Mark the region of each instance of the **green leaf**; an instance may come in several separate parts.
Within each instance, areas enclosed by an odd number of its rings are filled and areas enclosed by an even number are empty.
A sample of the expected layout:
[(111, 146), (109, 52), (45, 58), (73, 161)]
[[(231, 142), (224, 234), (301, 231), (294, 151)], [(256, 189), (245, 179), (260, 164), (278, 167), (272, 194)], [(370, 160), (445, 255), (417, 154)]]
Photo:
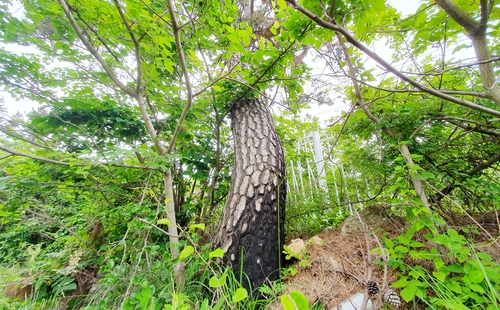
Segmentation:
[(407, 277), (402, 276), (398, 281), (394, 282), (391, 286), (393, 288), (399, 288), (406, 287), (408, 283), (407, 278)]
[(483, 287), (477, 284), (473, 283), (474, 284), (470, 284), (469, 287), (470, 288), (474, 291), (480, 293), (485, 293), (485, 291)]
[(411, 247), (415, 248), (424, 247), (425, 245), (424, 243), (413, 240), (412, 240), (409, 245)]
[(208, 299), (204, 299), (199, 309), (202, 310), (209, 310), (209, 304)]
[(188, 257), (194, 253), (194, 247), (189, 245), (183, 249), (179, 255), (178, 260), (178, 261), (182, 261), (184, 258)]
[(222, 258), (224, 254), (224, 251), (220, 248), (218, 248), (214, 250), (209, 253), (209, 257), (210, 259), (215, 258)]
[(397, 246), (396, 245), (395, 250), (400, 252), (403, 253), (408, 253), (409, 249), (407, 247), (401, 246)]
[(280, 9), (286, 9), (287, 7), (286, 1), (284, 0), (278, 0), (277, 2)]
[(436, 178), (434, 177), (436, 176), (432, 173), (427, 171), (420, 171), (419, 174), (421, 178), (425, 180), (426, 179)]
[(452, 282), (447, 282), (446, 285), (449, 289), (457, 293), (462, 293), (462, 289), (459, 283), (455, 281), (450, 281)]
[(71, 283), (67, 284), (63, 286), (58, 288), (61, 291), (66, 291), (75, 290), (77, 288), (77, 284), (75, 283)]
[(442, 282), (444, 282), (444, 281), (446, 277), (446, 273), (445, 273), (441, 271), (435, 271), (432, 273), (435, 278)]
[(199, 229), (203, 231), (205, 230), (205, 225), (204, 223), (201, 223), (197, 224), (193, 224), (189, 226), (189, 231), (191, 232), (193, 232), (197, 229)]
[(209, 286), (213, 288), (218, 288), (224, 286), (226, 283), (227, 274), (225, 273), (221, 275), (222, 276), (218, 278), (215, 276), (211, 277), (209, 281)]
[(166, 218), (162, 218), (164, 219), (160, 219), (157, 221), (157, 225), (169, 225), (170, 223), (170, 221)]
[(467, 273), (471, 280), (475, 283), (481, 283), (484, 279), (484, 274), (482, 270), (479, 270), (478, 269), (468, 272)]
[(281, 303), (284, 309), (287, 310), (308, 310), (309, 306), (308, 302), (306, 298), (301, 292), (297, 291), (293, 291), (288, 294), (281, 295), (280, 297)]
[(63, 49), (64, 47), (64, 43), (60, 41), (56, 41), (58, 42), (54, 43), (54, 49), (56, 50)]
[(413, 282), (412, 280), (405, 288), (401, 290), (400, 294), (403, 299), (407, 302), (408, 302), (413, 299), (418, 288)]
[(397, 237), (400, 243), (404, 245), (409, 245), (410, 241), (407, 237), (406, 239), (406, 236), (402, 235), (400, 235)]
[(248, 293), (246, 289), (239, 287), (234, 293), (232, 297), (233, 304), (234, 303), (236, 303), (248, 297)]

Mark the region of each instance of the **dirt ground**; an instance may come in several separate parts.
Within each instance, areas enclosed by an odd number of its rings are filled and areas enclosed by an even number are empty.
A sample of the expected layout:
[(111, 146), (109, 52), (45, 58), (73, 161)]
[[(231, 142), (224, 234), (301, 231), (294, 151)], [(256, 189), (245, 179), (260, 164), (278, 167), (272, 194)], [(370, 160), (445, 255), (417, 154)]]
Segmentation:
[[(304, 259), (310, 261), (310, 267), (298, 267), (298, 259), (291, 263), (299, 270), (296, 275), (287, 277), (285, 281), (288, 285), (285, 293), (296, 290), (304, 294), (308, 300), (310, 306), (317, 305), (314, 309), (332, 309), (357, 293), (367, 293), (367, 281), (371, 280), (377, 282), (381, 292), (398, 279), (397, 273), (389, 267), (384, 268), (383, 257), (372, 250), (380, 247), (381, 238), (382, 232), (387, 232), (390, 239), (404, 231), (404, 225), (396, 220), (386, 223), (376, 235), (360, 233), (343, 235), (339, 229), (321, 232), (317, 236), (322, 240), (321, 244), (309, 242), (310, 238), (303, 238), (308, 255)], [(373, 309), (383, 308), (382, 293), (378, 293), (371, 298)], [(489, 246), (488, 251), (495, 260), (500, 260), (500, 249)], [(416, 309), (425, 308), (418, 305), (407, 305), (402, 301), (401, 309)], [(270, 309), (282, 309), (279, 299)], [(498, 237), (499, 225), (492, 229)], [(413, 266), (423, 262), (404, 262)], [(484, 242), (476, 239), (476, 245)]]
[[(286, 281), (288, 285), (287, 292), (298, 290), (304, 294), (308, 300), (310, 305), (321, 304), (325, 310), (339, 305), (353, 295), (359, 292), (366, 292), (366, 282), (373, 279), (380, 285), (385, 281), (390, 284), (397, 279), (389, 268), (384, 278), (384, 267), (373, 262), (381, 260), (378, 254), (370, 254), (367, 245), (372, 249), (379, 247), (375, 237), (363, 234), (341, 235), (337, 229), (323, 232), (317, 235), (322, 240), (321, 244), (310, 243), (306, 247), (308, 255), (304, 258), (311, 264), (307, 267), (298, 267), (298, 261), (294, 263), (299, 272), (295, 275), (287, 277)], [(279, 303), (272, 306), (271, 309), (283, 309)], [(305, 239), (306, 244), (309, 239)]]

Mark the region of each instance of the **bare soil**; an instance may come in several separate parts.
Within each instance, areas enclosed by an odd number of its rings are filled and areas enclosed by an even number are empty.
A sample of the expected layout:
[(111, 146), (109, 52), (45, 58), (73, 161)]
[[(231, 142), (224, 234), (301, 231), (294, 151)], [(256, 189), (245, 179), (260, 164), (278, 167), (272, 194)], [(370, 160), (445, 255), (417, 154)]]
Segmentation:
[[(304, 258), (310, 262), (310, 267), (298, 267), (298, 261), (292, 262), (299, 271), (296, 275), (287, 277), (285, 281), (288, 285), (285, 293), (296, 290), (304, 294), (308, 300), (310, 306), (318, 305), (320, 309), (331, 309), (335, 307), (357, 293), (367, 293), (366, 282), (372, 280), (377, 282), (381, 291), (389, 286), (398, 279), (397, 272), (390, 267), (384, 268), (382, 256), (371, 250), (380, 247), (382, 233), (386, 232), (389, 238), (393, 238), (405, 231), (404, 225), (398, 218), (391, 221), (387, 221), (377, 234), (365, 233), (342, 235), (339, 229), (321, 232), (317, 236), (323, 240), (321, 244), (308, 243), (309, 238), (303, 238), (307, 245), (306, 247), (308, 256)], [(496, 223), (490, 226), (483, 221), (482, 225), (488, 233), (484, 232), (479, 235), (474, 235), (476, 250), (488, 252), (494, 260), (500, 261), (500, 247), (485, 241), (498, 236), (500, 226)], [(421, 265), (427, 269), (433, 269), (433, 264), (426, 261), (409, 260), (404, 262), (410, 266)], [(475, 221), (462, 219), (449, 226), (460, 232), (462, 227), (471, 224)], [(378, 293), (371, 298), (374, 309), (379, 309), (383, 307), (382, 294)], [(423, 305), (407, 305), (403, 304), (401, 308), (424, 309)], [(269, 309), (283, 309), (278, 299)], [(422, 236), (416, 235), (417, 240)]]

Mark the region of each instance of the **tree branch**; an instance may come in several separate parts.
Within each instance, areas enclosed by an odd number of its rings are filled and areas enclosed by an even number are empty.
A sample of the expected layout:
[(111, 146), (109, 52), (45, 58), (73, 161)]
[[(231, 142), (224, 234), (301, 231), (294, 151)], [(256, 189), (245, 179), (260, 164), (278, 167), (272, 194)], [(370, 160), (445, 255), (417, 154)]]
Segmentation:
[(491, 14), (490, 5), (492, 3), (488, 3), (488, 0), (480, 0), (480, 4), (481, 16), (480, 21), (478, 27), (480, 28), (477, 30), (481, 30), (485, 31), (487, 27), (487, 23), (489, 18), (490, 12)]
[[(496, 137), (500, 137), (500, 132), (496, 132), (491, 130), (485, 129), (484, 130), (485, 125), (484, 124), (480, 124), (472, 121), (466, 120), (460, 120), (454, 119), (450, 117), (441, 117), (436, 119), (444, 120), (456, 126), (466, 130), (469, 131), (481, 133)], [(463, 122), (471, 122), (476, 124), (476, 126), (474, 127), (468, 124), (464, 124)]]
[[(352, 80), (358, 102), (358, 104), (368, 118), (373, 122), (378, 125), (381, 123), (380, 119), (373, 114), (369, 109), (367, 104), (365, 104), (359, 85), (356, 80)], [(428, 209), (430, 209), (427, 196), (423, 187), (422, 181), (418, 177), (413, 174), (415, 173), (410, 173), (410, 178), (416, 193), (422, 203), (422, 206)], [(355, 72), (353, 64), (351, 58), (339, 32), (335, 32), (336, 35), (345, 57), (346, 62), (348, 66), (350, 76), (355, 76)], [(398, 148), (402, 156), (410, 169), (414, 164), (408, 145), (399, 143)], [(397, 138), (396, 134), (389, 128), (385, 126), (381, 128), (384, 133), (393, 138)]]
[[(476, 32), (478, 31), (480, 24), (472, 18), (459, 7), (451, 0), (435, 0), (436, 4), (442, 8), (448, 15), (460, 25), (472, 36), (476, 36)], [(485, 0), (481, 0), (482, 3)]]
[(496, 56), (491, 58), (482, 60), (467, 64), (457, 66), (445, 69), (438, 70), (437, 72), (431, 72), (429, 71), (420, 73), (414, 72), (400, 71), (404, 74), (409, 75), (421, 75), (428, 76), (430, 75), (434, 76), (441, 75), (446, 72), (474, 66), (488, 63), (500, 61), (500, 56)]
[[(477, 61), (483, 61), (491, 58), (486, 36), (487, 24), (490, 12), (490, 4), (488, 4), (488, 0), (480, 0), (481, 12), (481, 16), (480, 23), (471, 18), (467, 13), (462, 10), (451, 0), (436, 0), (435, 2), (451, 17), (466, 30), (472, 39)], [(491, 95), (491, 99), (500, 105), (500, 90), (496, 81), (496, 76), (491, 63), (484, 63), (479, 66), (480, 75), (483, 85), (487, 93)]]
[(109, 166), (125, 168), (134, 169), (156, 170), (160, 170), (159, 169), (146, 166), (136, 166), (121, 164), (99, 163), (77, 164), (54, 160), (52, 159), (38, 156), (19, 152), (11, 149), (7, 147), (0, 145), (0, 150), (1, 150), (12, 155), (17, 156), (26, 157), (35, 160), (54, 164), (68, 166), (77, 166), (81, 167), (86, 166)]
[(178, 135), (181, 129), (186, 116), (188, 112), (192, 105), (193, 98), (191, 85), (189, 77), (189, 73), (187, 67), (184, 55), (182, 44), (180, 37), (180, 30), (177, 19), (174, 9), (174, 5), (172, 0), (167, 0), (167, 5), (170, 18), (172, 25), (172, 29), (176, 45), (176, 49), (178, 56), (180, 65), (182, 70), (187, 92), (187, 101), (185, 106), (180, 117), (177, 125), (172, 135), (167, 151), (169, 154), (173, 149)]
[[(368, 83), (354, 77), (347, 75), (351, 79), (355, 80), (360, 83), (374, 89), (386, 92), (395, 93), (428, 93), (419, 89), (398, 89), (386, 88), (372, 85)], [(440, 89), (439, 91), (444, 94), (453, 94), (458, 95), (478, 97), (482, 98), (491, 99), (491, 96), (487, 94), (479, 92), (468, 91), (452, 90), (444, 90)], [(330, 76), (330, 74), (319, 74), (325, 76)]]
[(141, 91), (142, 79), (142, 69), (140, 53), (140, 44), (136, 38), (134, 33), (122, 9), (117, 0), (113, 0), (114, 3), (125, 26), (134, 45), (134, 50), (136, 61), (137, 71), (136, 82), (135, 95), (139, 95)]
[(91, 246), (92, 250), (93, 248), (90, 244), (79, 237), (72, 229), (68, 227), (61, 221), (57, 219), (47, 216), (47, 215), (36, 212), (29, 209), (24, 209), (24, 211), (43, 218), (47, 220), (54, 221), (56, 222), (63, 228), (71, 235), (73, 236), (83, 244), (90, 246)]
[(500, 111), (494, 110), (474, 103), (469, 101), (454, 97), (428, 87), (413, 80), (402, 73), (383, 59), (377, 54), (373, 52), (366, 46), (357, 40), (344, 28), (336, 24), (331, 23), (324, 20), (319, 17), (298, 4), (296, 0), (287, 0), (294, 8), (315, 22), (320, 26), (340, 33), (345, 37), (347, 41), (377, 62), (383, 67), (406, 82), (423, 91), (440, 98), (457, 104), (495, 116), (500, 117)]
[(123, 91), (130, 96), (134, 96), (135, 92), (132, 88), (130, 88), (121, 82), (113, 71), (104, 59), (100, 54), (98, 50), (91, 44), (78, 24), (70, 11), (68, 6), (65, 0), (58, 0), (65, 14), (69, 20), (72, 27), (75, 31), (80, 39), (87, 49), (98, 62), (115, 84)]
[[(500, 161), (500, 153), (490, 158), (489, 160), (478, 165), (466, 173), (469, 176), (473, 176), (481, 172), (481, 171), (490, 167), (494, 164)], [(431, 199), (433, 202), (437, 202), (441, 201), (444, 197), (452, 192), (458, 185), (455, 183), (451, 183), (433, 195)]]

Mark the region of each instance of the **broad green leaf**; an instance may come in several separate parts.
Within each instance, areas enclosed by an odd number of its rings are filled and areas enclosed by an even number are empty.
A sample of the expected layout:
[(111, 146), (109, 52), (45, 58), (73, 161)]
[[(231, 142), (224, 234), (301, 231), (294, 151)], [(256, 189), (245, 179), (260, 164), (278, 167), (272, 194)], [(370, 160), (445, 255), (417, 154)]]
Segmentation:
[(232, 297), (233, 304), (234, 303), (236, 303), (248, 297), (248, 293), (246, 289), (239, 287), (234, 293)]
[(200, 307), (200, 310), (209, 310), (209, 304), (208, 299), (204, 299)]
[(205, 230), (205, 225), (204, 223), (201, 223), (197, 224), (192, 224), (189, 226), (189, 230), (190, 232), (194, 232), (197, 229), (199, 229), (203, 231)]
[(468, 272), (467, 273), (467, 274), (474, 283), (480, 283), (485, 279), (483, 271), (478, 269), (475, 269), (475, 270)]
[(445, 273), (441, 271), (435, 271), (432, 273), (434, 277), (438, 280), (442, 282), (444, 281), (446, 277), (446, 273)]
[(215, 258), (222, 258), (224, 254), (224, 251), (220, 248), (218, 248), (214, 250), (209, 253), (209, 257), (210, 259)]
[(404, 277), (402, 277), (391, 285), (392, 288), (399, 288), (406, 287), (408, 283), (407, 278), (407, 277), (402, 276)]
[(284, 309), (287, 310), (308, 310), (309, 306), (308, 302), (306, 298), (301, 292), (297, 291), (293, 291), (288, 294), (281, 295), (280, 297), (281, 303)]
[(158, 225), (169, 225), (170, 223), (170, 221), (166, 218), (162, 218), (164, 219), (159, 219), (157, 222)]
[(184, 259), (188, 257), (194, 253), (194, 247), (189, 245), (188, 244), (180, 253), (178, 259), (178, 261), (182, 261)]
[(219, 277), (219, 278), (215, 276), (211, 277), (209, 281), (209, 286), (213, 288), (218, 288), (224, 286), (226, 283), (227, 274), (225, 273)]
[(481, 286), (477, 284), (473, 283), (474, 284), (470, 284), (469, 287), (470, 288), (474, 291), (482, 294), (485, 293), (485, 289)]
[(447, 282), (446, 285), (449, 289), (457, 293), (462, 293), (462, 289), (459, 283), (455, 281), (450, 281), (452, 282)]
[(406, 287), (401, 290), (400, 295), (403, 299), (407, 302), (413, 299), (418, 288), (413, 282), (414, 281), (410, 281), (410, 282)]

